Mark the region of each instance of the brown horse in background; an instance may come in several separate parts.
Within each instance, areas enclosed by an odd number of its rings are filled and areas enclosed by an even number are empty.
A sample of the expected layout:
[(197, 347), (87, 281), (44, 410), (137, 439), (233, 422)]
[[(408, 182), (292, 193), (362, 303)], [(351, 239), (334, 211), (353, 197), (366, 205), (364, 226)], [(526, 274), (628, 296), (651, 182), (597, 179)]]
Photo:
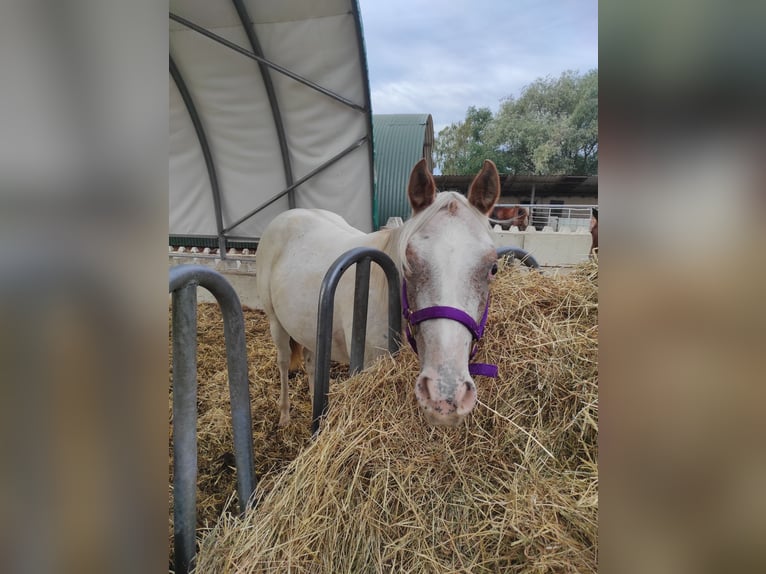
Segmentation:
[(594, 251), (598, 249), (598, 208), (592, 208), (591, 226), (590, 229), (592, 237), (592, 244), (590, 254), (593, 255)]
[(504, 229), (508, 229), (512, 226), (517, 226), (522, 232), (526, 229), (529, 223), (529, 213), (527, 209), (521, 206), (505, 207), (495, 207), (490, 217), (490, 221), (492, 225), (499, 225)]

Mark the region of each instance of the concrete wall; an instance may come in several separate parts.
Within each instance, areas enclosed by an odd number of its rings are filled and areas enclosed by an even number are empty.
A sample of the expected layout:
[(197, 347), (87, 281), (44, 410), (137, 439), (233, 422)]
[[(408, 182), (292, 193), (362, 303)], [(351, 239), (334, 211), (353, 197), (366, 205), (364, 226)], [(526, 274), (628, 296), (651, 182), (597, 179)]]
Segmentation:
[[(169, 266), (191, 264), (207, 266), (223, 274), (232, 285), (237, 293), (243, 306), (258, 309), (262, 307), (255, 288), (255, 255), (250, 253), (248, 249), (240, 250), (231, 250), (227, 259), (222, 259), (216, 254), (217, 250), (206, 249), (201, 251), (194, 247), (192, 252), (182, 247), (175, 251), (171, 250), (169, 254)], [(216, 302), (215, 298), (205, 288), (198, 288), (197, 293), (198, 302)]]
[(550, 227), (546, 227), (541, 231), (537, 231), (531, 226), (524, 231), (519, 231), (516, 226), (507, 231), (503, 231), (498, 225), (493, 230), (496, 245), (499, 247), (508, 246), (520, 247), (532, 254), (541, 266), (552, 267), (570, 266), (588, 260), (592, 239), (589, 229), (585, 227), (579, 227), (574, 231), (567, 227), (562, 227), (556, 232)]

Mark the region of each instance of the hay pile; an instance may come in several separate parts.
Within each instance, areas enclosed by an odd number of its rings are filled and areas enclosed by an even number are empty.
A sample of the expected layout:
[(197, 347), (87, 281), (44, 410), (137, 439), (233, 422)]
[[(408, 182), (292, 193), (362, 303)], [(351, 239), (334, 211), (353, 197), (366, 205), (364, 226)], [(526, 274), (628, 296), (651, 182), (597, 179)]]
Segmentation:
[[(256, 509), (241, 520), (226, 513), (203, 541), (197, 563), (199, 572), (585, 572), (597, 570), (597, 266), (590, 262), (567, 276), (546, 277), (515, 267), (501, 270), (495, 282), (488, 329), (477, 360), (499, 364), (500, 379), (477, 378), (480, 404), (461, 428), (434, 428), (426, 425), (414, 401), (413, 386), (418, 370), (416, 357), (406, 348), (396, 359), (384, 358), (371, 369), (332, 389), (330, 412), (317, 441), (308, 441), (308, 398), (302, 379), (293, 404), (296, 416), (287, 430), (276, 428), (277, 384), (269, 383), (270, 410), (254, 410), (254, 419), (267, 429), (256, 440), (256, 458), (260, 467), (272, 465), (273, 473), (260, 483)], [(269, 441), (308, 444), (288, 466), (284, 464), (296, 451), (276, 459)]]

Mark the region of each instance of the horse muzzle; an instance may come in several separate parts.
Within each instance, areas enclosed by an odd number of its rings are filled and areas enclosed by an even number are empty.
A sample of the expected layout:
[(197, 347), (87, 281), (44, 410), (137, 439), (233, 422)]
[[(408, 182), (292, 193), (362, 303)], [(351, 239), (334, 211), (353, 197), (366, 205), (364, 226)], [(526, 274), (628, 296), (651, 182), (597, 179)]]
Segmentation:
[(419, 405), (429, 423), (434, 425), (449, 426), (454, 426), (460, 423), (473, 409), (477, 401), (477, 394), (476, 387), (471, 377), (467, 375), (460, 377), (444, 377), (433, 368), (425, 368), (420, 374), (415, 385), (415, 394)]

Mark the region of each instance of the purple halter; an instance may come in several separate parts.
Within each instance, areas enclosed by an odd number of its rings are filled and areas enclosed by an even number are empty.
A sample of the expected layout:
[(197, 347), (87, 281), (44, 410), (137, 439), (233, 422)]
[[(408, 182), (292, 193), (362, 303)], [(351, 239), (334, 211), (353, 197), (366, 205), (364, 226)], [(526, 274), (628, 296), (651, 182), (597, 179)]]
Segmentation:
[[(411, 327), (427, 320), (440, 318), (453, 320), (462, 324), (471, 332), (474, 342), (469, 359), (473, 358), (477, 351), (477, 343), (483, 335), (488, 316), (490, 300), (488, 296), (484, 312), (481, 320), (478, 324), (469, 314), (457, 308), (446, 306), (434, 306), (415, 311), (409, 308), (406, 285), (406, 281), (402, 280), (402, 294), (401, 299), (403, 316), (406, 322), (405, 331), (408, 340), (413, 350), (417, 354), (416, 342), (411, 331)], [(469, 375), (480, 375), (494, 378), (498, 377), (498, 370), (496, 365), (480, 363), (469, 363)]]

